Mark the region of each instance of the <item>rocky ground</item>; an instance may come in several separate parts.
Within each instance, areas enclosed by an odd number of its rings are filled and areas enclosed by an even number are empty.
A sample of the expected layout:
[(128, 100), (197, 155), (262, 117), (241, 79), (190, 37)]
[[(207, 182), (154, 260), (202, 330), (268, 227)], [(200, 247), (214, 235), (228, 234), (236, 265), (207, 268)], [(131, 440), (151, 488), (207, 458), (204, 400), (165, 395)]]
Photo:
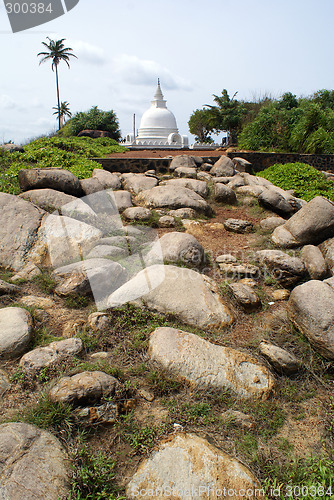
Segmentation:
[(287, 498), (301, 498), (300, 489), (304, 485), (303, 498), (331, 498), (333, 427), (334, 292), (333, 287), (334, 205), (320, 196), (307, 203), (244, 171), (250, 167), (242, 160), (230, 160), (223, 156), (213, 166), (197, 158), (178, 156), (172, 161), (169, 175), (156, 178), (155, 173), (115, 175), (96, 169), (91, 178), (80, 181), (64, 170), (26, 170), (18, 175), (23, 194), (17, 197), (0, 193), (0, 361), (1, 422), (0, 429), (0, 498), (9, 499), (159, 498), (163, 494), (172, 498)]

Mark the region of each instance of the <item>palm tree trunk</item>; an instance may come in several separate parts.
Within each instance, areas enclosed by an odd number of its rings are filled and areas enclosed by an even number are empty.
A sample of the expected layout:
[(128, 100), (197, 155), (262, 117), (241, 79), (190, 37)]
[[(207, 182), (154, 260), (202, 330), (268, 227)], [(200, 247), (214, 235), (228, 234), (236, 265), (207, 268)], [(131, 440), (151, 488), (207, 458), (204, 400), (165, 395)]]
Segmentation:
[(55, 64), (56, 80), (57, 95), (58, 109), (58, 120), (59, 130), (61, 129), (61, 125), (60, 108), (60, 101), (59, 88), (58, 73), (57, 64)]

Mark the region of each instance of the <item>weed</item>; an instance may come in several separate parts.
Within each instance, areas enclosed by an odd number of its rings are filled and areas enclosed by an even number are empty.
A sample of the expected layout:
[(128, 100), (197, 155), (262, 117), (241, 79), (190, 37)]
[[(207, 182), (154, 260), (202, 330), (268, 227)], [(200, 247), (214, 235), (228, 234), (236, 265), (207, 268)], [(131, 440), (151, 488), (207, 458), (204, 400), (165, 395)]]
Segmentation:
[(36, 426), (40, 428), (56, 431), (63, 427), (71, 428), (73, 424), (73, 420), (72, 407), (68, 404), (53, 402), (47, 394), (43, 394), (37, 404), (27, 408), (26, 410), (22, 411), (16, 415), (15, 420), (16, 421), (28, 423)]
[(87, 327), (84, 328), (84, 329), (79, 332), (76, 336), (80, 338), (82, 341), (87, 352), (91, 352), (95, 350), (99, 346), (101, 341), (99, 333), (96, 333), (91, 330)]
[(32, 340), (30, 345), (31, 349), (42, 346), (46, 346), (52, 342), (62, 340), (62, 338), (56, 337), (49, 333), (48, 329), (44, 326), (39, 326), (41, 327), (35, 327), (33, 333)]
[(147, 374), (147, 378), (154, 389), (155, 395), (163, 396), (179, 391), (182, 386), (180, 382), (168, 376), (164, 372), (157, 370), (153, 369)]
[(68, 500), (109, 500), (124, 499), (125, 497), (120, 497), (115, 486), (115, 462), (111, 457), (101, 453), (95, 453), (86, 445), (71, 453), (72, 465), (72, 481), (70, 493)]
[(43, 270), (40, 274), (34, 277), (33, 280), (43, 292), (50, 294), (53, 293), (54, 290), (56, 286), (56, 282), (54, 280), (51, 276), (51, 273), (45, 270)]
[(137, 422), (133, 420), (133, 415), (131, 414), (121, 417), (120, 422), (120, 433), (123, 437), (130, 445), (136, 453), (146, 453), (153, 448), (158, 441), (166, 431), (167, 429), (165, 425), (162, 425), (158, 427), (150, 426), (140, 427)]
[(91, 298), (86, 296), (68, 296), (64, 299), (67, 307), (70, 308), (78, 309), (87, 307), (91, 301)]

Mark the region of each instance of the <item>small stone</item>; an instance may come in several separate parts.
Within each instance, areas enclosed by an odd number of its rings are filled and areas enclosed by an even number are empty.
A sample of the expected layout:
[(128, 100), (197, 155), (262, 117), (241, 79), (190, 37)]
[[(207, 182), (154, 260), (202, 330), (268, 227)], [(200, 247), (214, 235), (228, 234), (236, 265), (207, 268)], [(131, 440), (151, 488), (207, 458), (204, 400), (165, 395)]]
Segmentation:
[(268, 231), (274, 230), (277, 227), (284, 224), (287, 221), (281, 217), (277, 217), (273, 216), (274, 217), (269, 217), (260, 221), (260, 225), (261, 229)]
[(15, 307), (0, 308), (0, 358), (12, 359), (23, 354), (27, 349), (31, 339), (32, 325), (32, 319), (29, 313), (26, 309)]
[(3, 295), (7, 295), (19, 293), (20, 287), (6, 282), (0, 279), (0, 296)]
[(239, 411), (233, 410), (230, 409), (223, 413), (222, 414), (222, 418), (224, 423), (230, 423), (248, 430), (254, 429), (255, 425), (255, 421), (254, 420), (251, 416), (246, 414)]
[(107, 352), (101, 351), (103, 352), (99, 352), (91, 354), (90, 357), (95, 360), (96, 359), (108, 359), (110, 356), (111, 355)]
[(250, 222), (245, 220), (237, 219), (228, 219), (224, 222), (224, 226), (227, 231), (229, 231), (242, 234), (251, 232), (253, 229), (253, 224)]
[(108, 314), (100, 312), (96, 312), (91, 314), (88, 316), (88, 325), (92, 330), (97, 331), (105, 331), (107, 327), (108, 327), (110, 323)]
[(10, 383), (8, 375), (6, 372), (0, 369), (0, 399), (4, 393), (10, 388)]
[(198, 215), (196, 211), (190, 208), (179, 208), (181, 209), (173, 210), (169, 211), (168, 214), (170, 216), (179, 218), (184, 219), (193, 219), (197, 217)]
[(272, 344), (266, 341), (262, 341), (259, 346), (259, 351), (262, 355), (268, 359), (277, 372), (284, 373), (288, 375), (297, 372), (300, 368), (300, 363), (294, 355), (290, 353), (286, 350)]
[(214, 198), (216, 202), (226, 204), (236, 204), (237, 200), (235, 192), (229, 187), (221, 183), (216, 183), (214, 187)]
[(53, 300), (48, 298), (35, 296), (24, 296), (19, 301), (22, 305), (30, 307), (35, 307), (41, 309), (47, 309), (51, 308), (55, 306), (55, 304)]
[(159, 227), (166, 227), (164, 228), (174, 227), (176, 223), (174, 217), (167, 215), (160, 217), (158, 223)]
[(116, 404), (110, 403), (105, 403), (105, 404), (98, 406), (89, 407), (76, 409), (73, 413), (76, 418), (83, 424), (113, 424), (116, 422), (118, 415), (118, 408)]
[(75, 375), (71, 377), (62, 377), (57, 384), (51, 389), (49, 393), (51, 400), (55, 402), (79, 404), (83, 401), (90, 400), (96, 400), (104, 396), (109, 396), (115, 393), (118, 382), (115, 378), (100, 371), (87, 371)]
[(41, 270), (34, 264), (27, 264), (27, 265), (23, 267), (20, 271), (10, 278), (11, 282), (15, 283), (22, 280), (30, 281), (31, 280), (35, 277), (41, 274)]
[(257, 294), (253, 290), (252, 288), (245, 284), (239, 282), (237, 283), (233, 283), (229, 284), (229, 287), (237, 301), (245, 310), (245, 311), (250, 312), (260, 307), (261, 306), (261, 302)]
[(138, 392), (139, 396), (146, 400), (150, 402), (152, 402), (155, 398), (154, 394), (144, 389), (139, 389)]
[(230, 254), (223, 254), (225, 255), (220, 255), (216, 258), (216, 262), (219, 263), (236, 263), (237, 261), (236, 257)]
[(276, 289), (278, 290), (274, 290), (271, 295), (272, 300), (277, 301), (284, 300), (288, 300), (290, 296), (290, 291), (286, 289)]
[(245, 277), (258, 278), (261, 273), (259, 267), (252, 265), (248, 264), (228, 263), (219, 263), (219, 267), (221, 274), (227, 277), (231, 277), (235, 279), (241, 279)]
[(152, 214), (151, 210), (148, 209), (143, 207), (129, 207), (124, 210), (123, 215), (126, 219), (133, 221), (147, 221), (151, 219), (152, 218)]

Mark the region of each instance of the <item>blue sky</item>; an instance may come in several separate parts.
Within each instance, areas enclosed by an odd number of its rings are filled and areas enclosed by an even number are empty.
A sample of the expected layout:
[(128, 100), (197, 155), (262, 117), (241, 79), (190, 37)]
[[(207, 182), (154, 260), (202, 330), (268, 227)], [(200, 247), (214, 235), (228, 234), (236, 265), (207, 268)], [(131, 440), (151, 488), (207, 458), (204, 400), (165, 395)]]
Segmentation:
[(220, 94), (224, 87), (232, 94), (237, 91), (239, 99), (250, 99), (266, 94), (276, 97), (287, 91), (307, 96), (320, 88), (334, 88), (333, 31), (334, 0), (284, 0), (277, 2), (270, 0), (172, 0), (165, 2), (157, 0), (80, 0), (79, 4), (66, 15), (37, 28), (12, 35), (2, 0), (0, 4), (0, 35), (1, 57), (0, 92), (0, 142), (12, 140), (18, 143), (55, 129), (56, 123), (51, 110), (56, 104), (55, 80), (49, 64), (39, 66), (36, 54), (43, 49), (41, 42), (47, 38), (66, 38), (66, 44), (73, 48), (79, 59), (73, 59), (70, 71), (64, 64), (60, 66), (60, 82), (61, 100), (69, 102), (72, 113), (85, 110), (95, 105), (105, 110), (113, 109), (117, 114), (123, 135), (132, 131), (132, 116), (136, 113), (138, 125), (142, 114), (149, 106), (159, 76), (168, 107), (175, 114), (180, 132), (189, 135), (187, 123), (192, 111), (212, 102), (212, 94)]

